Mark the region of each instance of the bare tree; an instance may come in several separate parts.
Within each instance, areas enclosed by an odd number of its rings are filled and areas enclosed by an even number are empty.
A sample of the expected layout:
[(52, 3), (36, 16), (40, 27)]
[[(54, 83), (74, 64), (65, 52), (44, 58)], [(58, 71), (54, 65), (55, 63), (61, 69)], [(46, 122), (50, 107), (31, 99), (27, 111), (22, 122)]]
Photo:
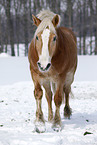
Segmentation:
[(97, 56), (97, 0), (96, 1), (96, 9), (95, 22), (95, 53)]
[(67, 6), (68, 18), (68, 23), (69, 27), (72, 27), (72, 21), (71, 23), (72, 19), (72, 0), (67, 0)]
[(14, 43), (14, 36), (13, 23), (13, 19), (11, 13), (11, 0), (6, 0), (6, 5), (5, 6), (6, 10), (5, 8), (7, 19), (7, 24), (9, 32), (10, 41), (11, 47), (11, 55), (14, 56), (15, 56)]
[[(3, 52), (3, 46), (2, 41), (2, 37), (0, 37), (0, 53)], [(2, 36), (1, 25), (1, 14), (0, 17), (0, 36)], [(0, 6), (0, 14), (1, 12), (1, 4)]]
[(93, 5), (93, 1), (89, 0), (88, 3), (90, 10), (90, 16), (89, 14), (90, 20), (90, 54), (92, 54), (92, 43), (93, 29), (93, 18), (94, 12)]
[(28, 11), (27, 6), (27, 2), (28, 1), (24, 0), (24, 4), (23, 2), (24, 8), (24, 16), (23, 14), (24, 20), (24, 32), (25, 46), (25, 57), (28, 53), (28, 34), (29, 36), (28, 31), (28, 21), (27, 16), (28, 18), (28, 12), (27, 14)]
[(86, 1), (84, 1), (83, 6), (83, 54), (86, 55)]

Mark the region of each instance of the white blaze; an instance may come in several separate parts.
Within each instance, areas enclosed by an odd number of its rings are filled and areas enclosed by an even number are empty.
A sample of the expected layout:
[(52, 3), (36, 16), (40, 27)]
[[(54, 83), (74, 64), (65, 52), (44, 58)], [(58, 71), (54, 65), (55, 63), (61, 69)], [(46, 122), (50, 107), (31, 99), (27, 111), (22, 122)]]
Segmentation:
[(42, 48), (42, 52), (40, 56), (39, 57), (39, 61), (42, 67), (45, 68), (46, 68), (47, 64), (50, 63), (51, 59), (49, 55), (48, 45), (49, 41), (50, 31), (49, 29), (44, 29), (44, 30), (41, 36), (42, 37), (42, 41), (43, 45)]

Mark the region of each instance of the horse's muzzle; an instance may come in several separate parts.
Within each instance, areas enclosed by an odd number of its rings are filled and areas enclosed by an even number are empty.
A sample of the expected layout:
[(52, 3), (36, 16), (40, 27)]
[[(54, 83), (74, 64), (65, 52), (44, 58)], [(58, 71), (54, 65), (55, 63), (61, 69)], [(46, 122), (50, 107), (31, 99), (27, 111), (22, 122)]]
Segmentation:
[(40, 70), (46, 72), (44, 71), (48, 71), (51, 65), (51, 63), (48, 63), (46, 67), (45, 68), (41, 66), (40, 62), (37, 62), (37, 64)]

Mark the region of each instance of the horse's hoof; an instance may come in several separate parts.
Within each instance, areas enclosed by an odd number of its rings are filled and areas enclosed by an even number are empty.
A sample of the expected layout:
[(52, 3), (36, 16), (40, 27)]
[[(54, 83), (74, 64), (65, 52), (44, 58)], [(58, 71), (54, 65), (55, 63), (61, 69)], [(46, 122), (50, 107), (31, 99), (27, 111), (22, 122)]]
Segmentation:
[(61, 125), (57, 124), (54, 124), (52, 127), (53, 130), (57, 132), (60, 132), (62, 129)]
[(72, 111), (70, 107), (66, 106), (64, 108), (64, 117), (70, 119), (71, 114), (72, 116)]
[(35, 122), (35, 131), (38, 133), (44, 133), (46, 131), (45, 124), (46, 123), (40, 122)]

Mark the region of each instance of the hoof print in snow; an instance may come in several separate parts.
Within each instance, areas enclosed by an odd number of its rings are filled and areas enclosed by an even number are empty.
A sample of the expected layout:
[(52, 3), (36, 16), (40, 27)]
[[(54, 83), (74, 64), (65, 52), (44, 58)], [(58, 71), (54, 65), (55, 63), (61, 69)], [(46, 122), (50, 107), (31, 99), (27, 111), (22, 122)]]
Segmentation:
[(25, 122), (30, 122), (30, 119), (26, 119), (28, 120), (25, 120)]
[(90, 132), (85, 131), (87, 132), (84, 133), (84, 136), (90, 134), (94, 134)]
[(3, 103), (5, 101), (3, 100), (1, 101), (0, 102), (1, 103)]
[(89, 122), (88, 118), (86, 121), (87, 122)]
[(17, 121), (15, 119), (11, 119), (11, 121)]
[(0, 127), (3, 127), (3, 125), (0, 125)]

